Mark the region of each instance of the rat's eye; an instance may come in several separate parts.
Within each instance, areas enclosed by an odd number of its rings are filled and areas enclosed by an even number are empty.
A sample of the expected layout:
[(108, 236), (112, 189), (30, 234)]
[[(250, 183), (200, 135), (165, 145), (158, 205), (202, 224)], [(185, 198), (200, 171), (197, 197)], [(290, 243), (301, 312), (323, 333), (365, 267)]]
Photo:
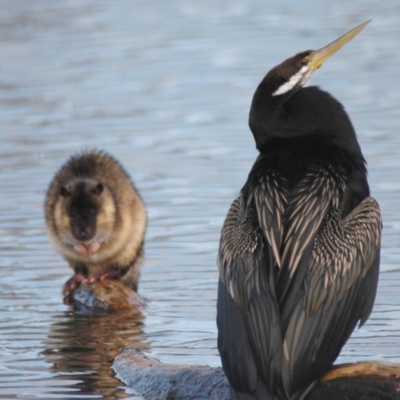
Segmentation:
[(94, 189), (92, 189), (92, 193), (97, 196), (98, 196), (102, 193), (104, 188), (102, 183), (98, 183)]
[(70, 196), (70, 192), (63, 186), (62, 186), (59, 191), (60, 195), (65, 198), (69, 197)]

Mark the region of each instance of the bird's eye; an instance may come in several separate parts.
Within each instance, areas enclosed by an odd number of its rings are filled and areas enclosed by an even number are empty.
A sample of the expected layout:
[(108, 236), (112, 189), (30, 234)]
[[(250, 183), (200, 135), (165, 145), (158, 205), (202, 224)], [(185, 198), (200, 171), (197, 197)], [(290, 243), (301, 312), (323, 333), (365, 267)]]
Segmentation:
[(74, 208), (72, 208), (70, 212), (70, 216), (73, 218), (77, 216), (77, 210)]
[(89, 215), (94, 216), (96, 212), (97, 211), (93, 208), (90, 208), (89, 211)]
[(301, 60), (301, 66), (306, 66), (310, 63), (309, 62), (308, 58), (305, 58)]

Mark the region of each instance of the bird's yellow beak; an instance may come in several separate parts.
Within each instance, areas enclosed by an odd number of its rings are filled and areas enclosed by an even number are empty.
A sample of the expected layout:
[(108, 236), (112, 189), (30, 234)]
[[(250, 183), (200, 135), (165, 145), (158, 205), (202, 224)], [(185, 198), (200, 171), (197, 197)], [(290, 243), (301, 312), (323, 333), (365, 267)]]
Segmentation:
[(331, 43), (324, 47), (318, 50), (313, 51), (307, 58), (308, 58), (312, 72), (321, 67), (322, 64), (330, 57), (340, 49), (357, 35), (368, 25), (371, 20), (365, 22), (354, 28)]

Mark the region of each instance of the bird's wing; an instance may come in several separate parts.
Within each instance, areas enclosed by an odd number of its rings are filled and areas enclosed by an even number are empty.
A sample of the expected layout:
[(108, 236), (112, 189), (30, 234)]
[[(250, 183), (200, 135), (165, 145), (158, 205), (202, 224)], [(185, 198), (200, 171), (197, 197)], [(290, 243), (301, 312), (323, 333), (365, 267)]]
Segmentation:
[(286, 188), (287, 185), (284, 179), (280, 177), (272, 171), (264, 176), (253, 189), (253, 195), (259, 224), (268, 243), (272, 250), (274, 264), (281, 269), (281, 248), (283, 236), (283, 220), (287, 202), (288, 194)]
[(256, 211), (252, 205), (247, 205), (245, 199), (241, 196), (232, 203), (222, 230), (218, 261), (220, 278), (217, 305), (218, 345), (224, 370), (232, 386), (236, 391), (257, 393), (263, 398), (269, 398), (273, 386), (278, 379), (280, 368), (281, 336), (279, 312), (274, 289), (273, 266), (271, 266), (268, 246), (258, 224)]
[(228, 291), (237, 304), (246, 310), (254, 286), (259, 287), (259, 283), (255, 269), (262, 265), (264, 258), (264, 246), (262, 238), (262, 234), (258, 226), (255, 211), (252, 206), (246, 206), (243, 196), (239, 196), (232, 204), (229, 210), (222, 229), (221, 234), (218, 262), (219, 271), (221, 280), (226, 286)]
[(331, 208), (339, 208), (340, 192), (344, 189), (343, 182), (339, 177), (335, 177), (330, 171), (322, 168), (313, 168), (290, 190), (290, 194), (287, 197), (287, 204), (283, 218), (282, 229), (281, 262), (281, 269), (277, 284), (277, 296), (280, 304), (283, 304), (289, 292), (299, 290), (293, 287), (303, 280), (302, 278), (305, 271), (298, 268), (302, 259), (309, 257), (313, 245), (313, 241), (322, 224), (325, 219), (328, 212)]
[[(370, 315), (375, 298), (379, 267), (380, 240), (382, 223), (378, 203), (372, 198), (367, 198), (340, 222), (336, 210), (330, 211), (324, 225), (316, 238), (310, 257), (300, 262), (308, 264), (303, 289), (289, 296), (282, 311), (282, 318), (289, 320), (284, 333), (282, 369), (282, 375), (287, 392), (291, 394), (306, 382), (318, 378), (334, 361), (358, 322), (362, 325)], [(307, 371), (307, 376), (303, 376), (303, 371)]]

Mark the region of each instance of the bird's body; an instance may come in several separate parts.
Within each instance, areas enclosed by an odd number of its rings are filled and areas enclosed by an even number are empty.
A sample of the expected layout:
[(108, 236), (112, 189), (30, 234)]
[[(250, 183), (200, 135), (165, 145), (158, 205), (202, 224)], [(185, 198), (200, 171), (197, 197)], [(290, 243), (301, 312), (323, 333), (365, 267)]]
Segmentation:
[(68, 262), (76, 273), (65, 285), (64, 294), (68, 295), (81, 281), (102, 279), (107, 277), (120, 280), (135, 291), (137, 290), (143, 256), (143, 248), (147, 219), (144, 203), (129, 176), (117, 160), (103, 151), (88, 151), (71, 157), (59, 170), (52, 181), (48, 190), (45, 203), (46, 224), (49, 236), (56, 249)]
[(381, 223), (378, 203), (369, 196), (366, 167), (352, 124), (342, 105), (329, 94), (316, 87), (301, 88), (310, 73), (305, 69), (315, 52), (307, 51), (289, 59), (270, 71), (259, 85), (253, 99), (249, 123), (260, 153), (238, 198), (233, 202), (222, 229), (218, 261), (220, 276), (217, 307), (218, 345), (224, 369), (236, 399), (303, 399), (316, 382), (331, 366), (357, 324), (363, 325), (370, 314), (374, 302), (378, 277)]

